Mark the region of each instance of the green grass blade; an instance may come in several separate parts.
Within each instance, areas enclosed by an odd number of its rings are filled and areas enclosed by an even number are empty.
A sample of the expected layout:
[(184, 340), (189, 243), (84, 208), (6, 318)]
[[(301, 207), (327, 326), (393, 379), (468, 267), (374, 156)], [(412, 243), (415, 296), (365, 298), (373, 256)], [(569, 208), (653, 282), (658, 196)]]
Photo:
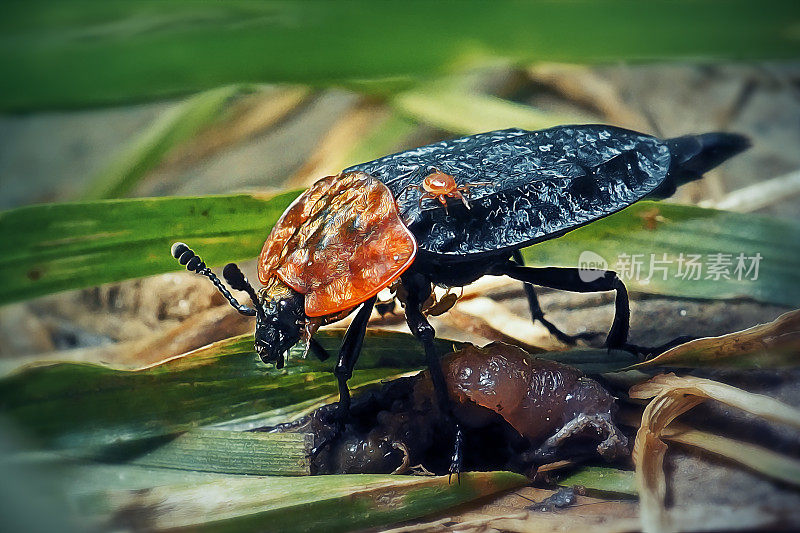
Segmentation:
[[(204, 531), (288, 531), (350, 531), (389, 524), (422, 516), (501, 491), (519, 487), (528, 482), (524, 476), (507, 472), (478, 472), (461, 474), (460, 483), (451, 483), (446, 476), (430, 478), (423, 477), (358, 475), (293, 478), (228, 479), (197, 486), (176, 486), (158, 487), (151, 490), (121, 494), (107, 494), (108, 500), (118, 509), (137, 514), (156, 530), (183, 528)], [(161, 505), (166, 497), (173, 505)], [(223, 494), (224, 498), (212, 497)]]
[[(237, 431), (284, 420), (292, 413), (326, 398), (334, 398), (338, 390), (331, 360), (322, 362), (314, 358), (301, 359), (299, 348), (293, 349), (285, 369), (277, 370), (262, 363), (254, 352), (252, 335), (243, 335), (215, 343), (185, 355), (139, 370), (119, 370), (88, 363), (45, 363), (16, 371), (0, 380), (0, 412), (44, 447), (70, 449), (87, 455), (114, 453), (115, 447), (141, 444), (201, 426), (212, 426), (208, 431)], [(424, 350), (409, 334), (370, 329), (350, 385), (354, 389), (425, 366)], [(589, 372), (615, 370), (632, 364), (633, 355), (621, 352), (577, 350), (539, 355), (570, 364)], [(338, 350), (344, 330), (323, 330), (315, 336), (331, 354)], [(454, 341), (436, 340), (439, 354), (452, 352)], [(126, 446), (120, 449), (121, 455), (135, 450)], [(155, 455), (152, 464), (164, 464)]]
[(524, 485), (528, 481), (522, 476), (508, 472), (462, 473), (460, 483), (449, 483), (447, 476), (427, 477), (376, 475), (337, 475), (306, 477), (252, 476), (223, 474), (133, 465), (70, 461), (50, 453), (27, 453), (0, 456), (0, 467), (7, 476), (0, 478), (0, 488), (36, 498), (35, 504), (22, 505), (17, 514), (25, 523), (42, 524), (41, 520), (23, 520), (28, 513), (41, 512), (45, 501), (53, 523), (68, 531), (145, 530), (152, 531), (186, 529), (193, 531), (344, 531), (381, 526), (438, 512), (472, 500)]
[[(0, 278), (6, 282), (0, 289), (0, 304), (75, 288), (177, 270), (181, 267), (168, 253), (172, 241), (188, 241), (210, 266), (256, 257), (272, 225), (298, 192), (289, 192), (267, 199), (247, 195), (187, 198), (158, 198), (31, 206), (0, 213)], [(621, 212), (574, 231), (565, 236), (525, 249), (524, 254), (530, 265), (578, 267), (580, 254), (586, 250), (599, 254), (630, 288), (645, 293), (701, 298), (749, 297), (766, 302), (795, 306), (800, 304), (800, 227), (797, 222), (659, 202), (641, 202)], [(677, 274), (679, 255), (698, 255), (702, 264), (698, 279), (685, 279)], [(750, 259), (759, 255), (758, 274), (742, 272), (742, 280), (736, 278), (736, 263), (739, 253)], [(716, 254), (728, 254), (727, 279), (706, 270)], [(621, 253), (642, 262), (639, 271), (621, 264)], [(667, 262), (650, 273), (651, 260), (663, 261), (667, 253)]]
[[(126, 371), (86, 363), (60, 363), (23, 369), (0, 380), (0, 412), (44, 447), (78, 450), (82, 454), (105, 453), (107, 448), (139, 443), (201, 426), (231, 421), (335, 394), (338, 389), (331, 361), (320, 362), (314, 358), (300, 359), (296, 350), (291, 353), (285, 370), (277, 370), (262, 363), (254, 352), (252, 334), (218, 342), (191, 353), (142, 370)], [(424, 353), (419, 343), (411, 342), (408, 334), (377, 331), (370, 331), (350, 385), (355, 387), (424, 366)], [(341, 330), (318, 332), (317, 339), (331, 352), (336, 353), (341, 342)], [(452, 342), (438, 341), (441, 353), (451, 351)]]
[(195, 429), (187, 432), (166, 443), (135, 458), (131, 463), (136, 465), (236, 474), (298, 476), (299, 475), (310, 475), (310, 455), (314, 445), (313, 433), (278, 433), (230, 431), (206, 429)]
[[(0, 213), (0, 280), (0, 304), (57, 292), (181, 269), (168, 253), (170, 244), (180, 240), (189, 243), (210, 266), (256, 257), (272, 225), (298, 193), (290, 192), (267, 199), (248, 195), (187, 198), (156, 198), (31, 206)], [(714, 299), (742, 297), (791, 306), (800, 305), (800, 226), (797, 222), (658, 202), (641, 202), (628, 209), (563, 236), (525, 249), (524, 254), (530, 265), (578, 267), (580, 254), (586, 250), (599, 254), (632, 290), (653, 294)], [(684, 279), (677, 274), (679, 255), (699, 255), (704, 267), (698, 279)], [(758, 276), (753, 272), (738, 279), (735, 271), (738, 254), (750, 258), (760, 255)], [(706, 269), (716, 253), (728, 255), (727, 277), (711, 275)], [(621, 253), (642, 262), (639, 274), (619, 263)], [(648, 279), (651, 259), (662, 261), (665, 253), (669, 263)]]
[(591, 122), (595, 121), (588, 115), (546, 112), (530, 106), (516, 103), (489, 95), (467, 93), (445, 88), (417, 89), (400, 93), (391, 99), (391, 103), (398, 112), (416, 120), (456, 134), (471, 134), (511, 127), (517, 127), (530, 130), (542, 129), (558, 125)]
[(388, 525), (442, 511), (463, 503), (526, 484), (526, 477), (508, 472), (486, 472), (462, 473), (460, 483), (450, 483), (447, 476), (427, 477), (377, 475), (341, 475), (298, 477), (270, 477), (219, 475), (123, 465), (109, 466), (87, 464), (64, 468), (58, 480), (83, 517), (105, 529), (126, 529), (133, 524), (146, 523), (149, 531), (184, 529), (195, 531), (349, 531)]
[(365, 1), (250, 2), (242, 0), (214, 3), (181, 0), (168, 3), (78, 0), (26, 2), (9, 0), (0, 4), (0, 109), (9, 110), (86, 106), (159, 98), (205, 90), (234, 83), (289, 82), (325, 84), (365, 80), (404, 80), (422, 75), (450, 72), (499, 56), (522, 64), (537, 61), (584, 62), (667, 59), (767, 59), (796, 58), (800, 49), (797, 30), (798, 12), (795, 0), (734, 0), (723, 3), (711, 0), (597, 1), (482, 2), (477, 0), (433, 3), (419, 0), (376, 4)]
[(258, 254), (272, 226), (298, 193), (289, 192), (268, 199), (247, 195), (188, 198), (153, 198), (28, 206), (0, 213), (0, 304), (56, 292), (182, 269), (168, 251), (174, 241), (186, 241), (210, 265), (220, 265), (226, 262), (252, 258)]
[[(527, 248), (522, 254), (530, 265), (577, 267), (581, 253), (587, 251), (594, 252), (607, 262), (607, 269), (616, 270), (629, 289), (646, 293), (685, 297), (718, 299), (748, 297), (761, 301), (796, 307), (800, 304), (800, 224), (796, 221), (771, 218), (750, 214), (741, 214), (683, 205), (644, 201), (636, 204), (618, 213), (574, 231), (562, 237)], [(699, 255), (700, 273), (684, 267), (682, 274), (678, 270), (680, 253), (687, 259), (692, 255)], [(725, 254), (730, 264), (719, 269), (727, 272), (728, 279), (709, 270), (716, 254)], [(744, 254), (746, 268), (758, 262), (758, 274), (742, 271), (742, 279), (737, 279), (736, 268), (738, 254)], [(633, 268), (633, 255), (642, 262), (638, 276)], [(746, 260), (758, 254), (762, 257), (757, 261)]]
[(561, 486), (570, 486), (579, 485), (585, 487), (587, 490), (604, 494), (612, 494), (632, 496), (636, 497), (638, 493), (635, 480), (635, 472), (608, 467), (592, 466), (582, 466), (563, 477), (559, 478), (557, 483)]
[(257, 87), (253, 85), (233, 85), (206, 91), (191, 97), (162, 116), (118, 155), (114, 159), (110, 164), (91, 179), (84, 196), (86, 200), (113, 198), (125, 196), (147, 172), (153, 169), (170, 150), (193, 137), (204, 128), (224, 117), (230, 102), (238, 96), (256, 91)]

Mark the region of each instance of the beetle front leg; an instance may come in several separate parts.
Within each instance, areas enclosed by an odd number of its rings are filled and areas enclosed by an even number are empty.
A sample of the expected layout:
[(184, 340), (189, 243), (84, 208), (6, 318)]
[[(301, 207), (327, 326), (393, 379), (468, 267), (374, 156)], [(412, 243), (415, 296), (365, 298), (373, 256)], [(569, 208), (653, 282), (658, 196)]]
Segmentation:
[(463, 433), (453, 414), (446, 383), (434, 342), (435, 331), (421, 311), (423, 304), (431, 294), (431, 288), (429, 283), (419, 275), (411, 275), (402, 277), (403, 284), (407, 292), (406, 308), (405, 312), (408, 325), (411, 332), (421, 343), (425, 351), (427, 363), (440, 409), (451, 422), (455, 430), (455, 440), (454, 449), (449, 470), (451, 476), (455, 473), (460, 483), (460, 472), (462, 461), (462, 455)]
[[(340, 398), (335, 413), (335, 422), (332, 430), (311, 452), (311, 456), (315, 457), (322, 449), (335, 440), (343, 432), (345, 423), (349, 416), (351, 397), (347, 382), (352, 375), (353, 370), (361, 351), (369, 317), (377, 297), (376, 296), (364, 302), (345, 333), (334, 372), (337, 379)], [(317, 344), (317, 348), (313, 348), (320, 358), (327, 357), (327, 353), (321, 345)]]
[(334, 373), (337, 379), (340, 397), (337, 412), (337, 416), (341, 422), (348, 418), (351, 399), (347, 382), (352, 376), (353, 370), (361, 351), (368, 321), (373, 307), (378, 297), (373, 295), (368, 301), (364, 302), (345, 333), (339, 353), (338, 362), (334, 369)]

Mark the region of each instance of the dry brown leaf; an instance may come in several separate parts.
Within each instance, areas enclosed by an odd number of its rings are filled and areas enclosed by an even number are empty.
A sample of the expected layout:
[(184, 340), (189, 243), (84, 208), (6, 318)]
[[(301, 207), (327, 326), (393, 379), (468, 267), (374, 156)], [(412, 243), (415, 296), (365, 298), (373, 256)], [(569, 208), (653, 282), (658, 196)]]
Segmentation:
[(674, 374), (661, 374), (644, 383), (632, 387), (629, 394), (632, 398), (641, 399), (652, 397), (669, 395), (676, 396), (699, 396), (702, 400), (713, 399), (771, 421), (787, 424), (793, 427), (800, 428), (800, 411), (775, 399), (762, 395), (748, 392), (726, 384), (707, 379), (690, 376), (679, 377)]
[(633, 449), (633, 457), (636, 467), (636, 476), (640, 499), (640, 511), (643, 531), (648, 532), (676, 531), (676, 526), (665, 509), (666, 481), (663, 469), (663, 460), (668, 446), (661, 440), (663, 432), (676, 417), (708, 399), (713, 399), (769, 420), (800, 428), (800, 411), (769, 397), (744, 391), (735, 387), (703, 378), (691, 377), (679, 377), (673, 374), (661, 374), (649, 381), (632, 387), (629, 393), (631, 398), (642, 399), (653, 398), (644, 411)]
[(800, 309), (782, 315), (770, 323), (762, 324), (740, 331), (720, 336), (697, 339), (672, 348), (654, 358), (631, 366), (630, 369), (658, 366), (683, 366), (687, 367), (712, 366), (777, 366), (796, 365), (800, 360)]

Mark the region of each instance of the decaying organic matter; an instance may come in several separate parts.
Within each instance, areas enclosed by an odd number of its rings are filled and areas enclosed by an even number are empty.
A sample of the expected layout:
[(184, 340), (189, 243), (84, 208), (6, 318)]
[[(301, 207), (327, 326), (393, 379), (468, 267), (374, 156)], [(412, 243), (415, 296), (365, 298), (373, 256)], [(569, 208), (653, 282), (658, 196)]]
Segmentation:
[[(453, 412), (464, 431), (464, 466), (468, 469), (508, 469), (528, 473), (537, 465), (563, 458), (587, 458), (599, 456), (609, 461), (627, 454), (627, 438), (614, 426), (613, 415), (616, 410), (614, 398), (597, 383), (572, 367), (533, 357), (522, 349), (502, 343), (493, 343), (482, 348), (469, 345), (444, 357), (442, 363), (449, 393), (453, 401)], [(412, 377), (395, 380), (353, 398), (350, 418), (337, 429), (336, 405), (324, 406), (298, 421), (267, 429), (279, 432), (310, 432), (314, 434), (317, 452), (311, 460), (316, 473), (368, 473), (405, 472), (418, 465), (435, 472), (446, 472), (451, 458), (452, 427), (446, 415), (439, 408), (428, 371)]]

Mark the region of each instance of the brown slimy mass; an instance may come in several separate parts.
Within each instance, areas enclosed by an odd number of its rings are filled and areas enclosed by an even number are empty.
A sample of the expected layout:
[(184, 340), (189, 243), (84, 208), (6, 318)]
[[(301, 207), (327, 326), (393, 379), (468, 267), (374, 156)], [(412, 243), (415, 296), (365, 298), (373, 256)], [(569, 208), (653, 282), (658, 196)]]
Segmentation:
[(500, 343), (493, 343), (483, 348), (468, 346), (444, 358), (442, 363), (451, 396), (458, 403), (470, 402), (496, 412), (531, 443), (540, 443), (553, 434), (580, 413), (608, 412), (613, 409), (614, 398), (575, 368), (548, 360), (535, 358), (520, 348)]
[[(443, 358), (442, 363), (455, 415), (464, 430), (464, 465), (467, 470), (506, 469), (527, 473), (536, 465), (562, 458), (601, 456), (609, 461), (627, 453), (627, 440), (613, 424), (614, 398), (597, 383), (571, 367), (532, 356), (519, 348), (500, 343), (493, 343), (483, 348), (468, 346)], [(373, 473), (400, 471), (420, 464), (432, 471), (447, 471), (453, 435), (451, 424), (438, 408), (430, 378), (425, 371), (416, 376), (396, 380), (354, 397), (350, 417), (340, 434), (336, 434), (335, 405), (324, 406), (297, 422), (269, 429), (273, 431), (312, 432), (317, 445), (329, 441), (313, 459), (312, 463), (317, 473)]]

